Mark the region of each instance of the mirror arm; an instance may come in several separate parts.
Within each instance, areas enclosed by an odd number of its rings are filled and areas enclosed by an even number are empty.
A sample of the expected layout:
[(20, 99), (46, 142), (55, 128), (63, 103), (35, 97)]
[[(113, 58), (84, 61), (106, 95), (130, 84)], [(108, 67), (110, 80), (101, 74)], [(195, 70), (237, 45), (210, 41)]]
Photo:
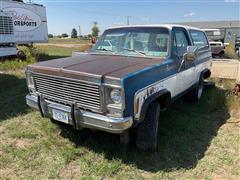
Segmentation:
[(184, 57), (179, 67), (178, 72), (180, 72), (183, 65), (185, 61)]
[(184, 62), (184, 61), (183, 59), (179, 67), (178, 72), (180, 72)]

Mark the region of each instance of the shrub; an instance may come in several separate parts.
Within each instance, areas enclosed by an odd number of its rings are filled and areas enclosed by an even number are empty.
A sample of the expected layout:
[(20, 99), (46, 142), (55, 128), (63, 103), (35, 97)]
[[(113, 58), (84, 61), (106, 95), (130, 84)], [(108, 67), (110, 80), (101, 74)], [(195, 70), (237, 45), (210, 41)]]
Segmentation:
[(227, 58), (234, 59), (238, 59), (239, 58), (236, 53), (235, 51), (235, 47), (234, 47), (233, 43), (230, 43), (225, 49), (224, 57)]
[(64, 33), (61, 35), (61, 37), (66, 38), (68, 37), (68, 34)]
[(49, 38), (53, 38), (53, 34), (49, 34), (48, 37)]
[(11, 70), (24, 69), (28, 64), (32, 64), (36, 62), (38, 58), (40, 53), (36, 46), (19, 46), (18, 48), (22, 50), (25, 54), (26, 56), (26, 60), (24, 61), (22, 61), (16, 58), (12, 59), (5, 59), (5, 60), (0, 62), (0, 70)]

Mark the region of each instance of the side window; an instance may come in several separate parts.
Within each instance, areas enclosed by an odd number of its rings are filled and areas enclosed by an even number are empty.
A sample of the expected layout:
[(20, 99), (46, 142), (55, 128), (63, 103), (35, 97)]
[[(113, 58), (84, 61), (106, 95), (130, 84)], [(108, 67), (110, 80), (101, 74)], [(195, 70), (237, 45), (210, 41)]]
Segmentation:
[(181, 58), (183, 57), (184, 53), (186, 53), (187, 49), (187, 47), (189, 44), (189, 43), (185, 34), (184, 31), (178, 30), (176, 32), (175, 30), (174, 37), (173, 47), (174, 49), (175, 55)]
[(206, 37), (204, 33), (200, 31), (197, 31), (194, 30), (190, 31), (190, 34), (194, 45), (198, 47), (199, 49), (203, 48), (207, 48), (209, 47), (207, 38)]

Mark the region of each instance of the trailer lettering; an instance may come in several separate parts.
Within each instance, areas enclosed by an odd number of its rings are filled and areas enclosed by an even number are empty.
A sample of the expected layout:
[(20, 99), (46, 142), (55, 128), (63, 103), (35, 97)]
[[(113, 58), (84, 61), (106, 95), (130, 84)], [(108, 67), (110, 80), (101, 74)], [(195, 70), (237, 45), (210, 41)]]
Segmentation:
[(37, 27), (37, 22), (23, 21), (14, 21), (14, 25), (16, 26), (20, 26), (33, 27)]
[(39, 15), (36, 13), (32, 11), (27, 9), (21, 8), (15, 7), (17, 8), (7, 8), (7, 9), (12, 15), (15, 28), (16, 33), (17, 32), (32, 31), (41, 26), (42, 21)]

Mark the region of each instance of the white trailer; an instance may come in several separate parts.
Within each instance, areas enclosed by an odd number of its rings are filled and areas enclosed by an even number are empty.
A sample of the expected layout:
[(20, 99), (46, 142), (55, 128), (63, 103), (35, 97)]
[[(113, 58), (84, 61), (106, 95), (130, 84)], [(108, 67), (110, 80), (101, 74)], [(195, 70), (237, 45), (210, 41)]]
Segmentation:
[(25, 44), (40, 43), (44, 43), (48, 42), (48, 32), (47, 25), (46, 8), (42, 5), (25, 3), (13, 1), (0, 0), (0, 10), (1, 10), (5, 12), (10, 12), (12, 15), (14, 27), (15, 40), (17, 44)]
[(14, 34), (13, 20), (11, 15), (10, 13), (2, 12), (0, 10), (0, 58), (10, 56), (16, 55), (17, 51), (16, 46)]

